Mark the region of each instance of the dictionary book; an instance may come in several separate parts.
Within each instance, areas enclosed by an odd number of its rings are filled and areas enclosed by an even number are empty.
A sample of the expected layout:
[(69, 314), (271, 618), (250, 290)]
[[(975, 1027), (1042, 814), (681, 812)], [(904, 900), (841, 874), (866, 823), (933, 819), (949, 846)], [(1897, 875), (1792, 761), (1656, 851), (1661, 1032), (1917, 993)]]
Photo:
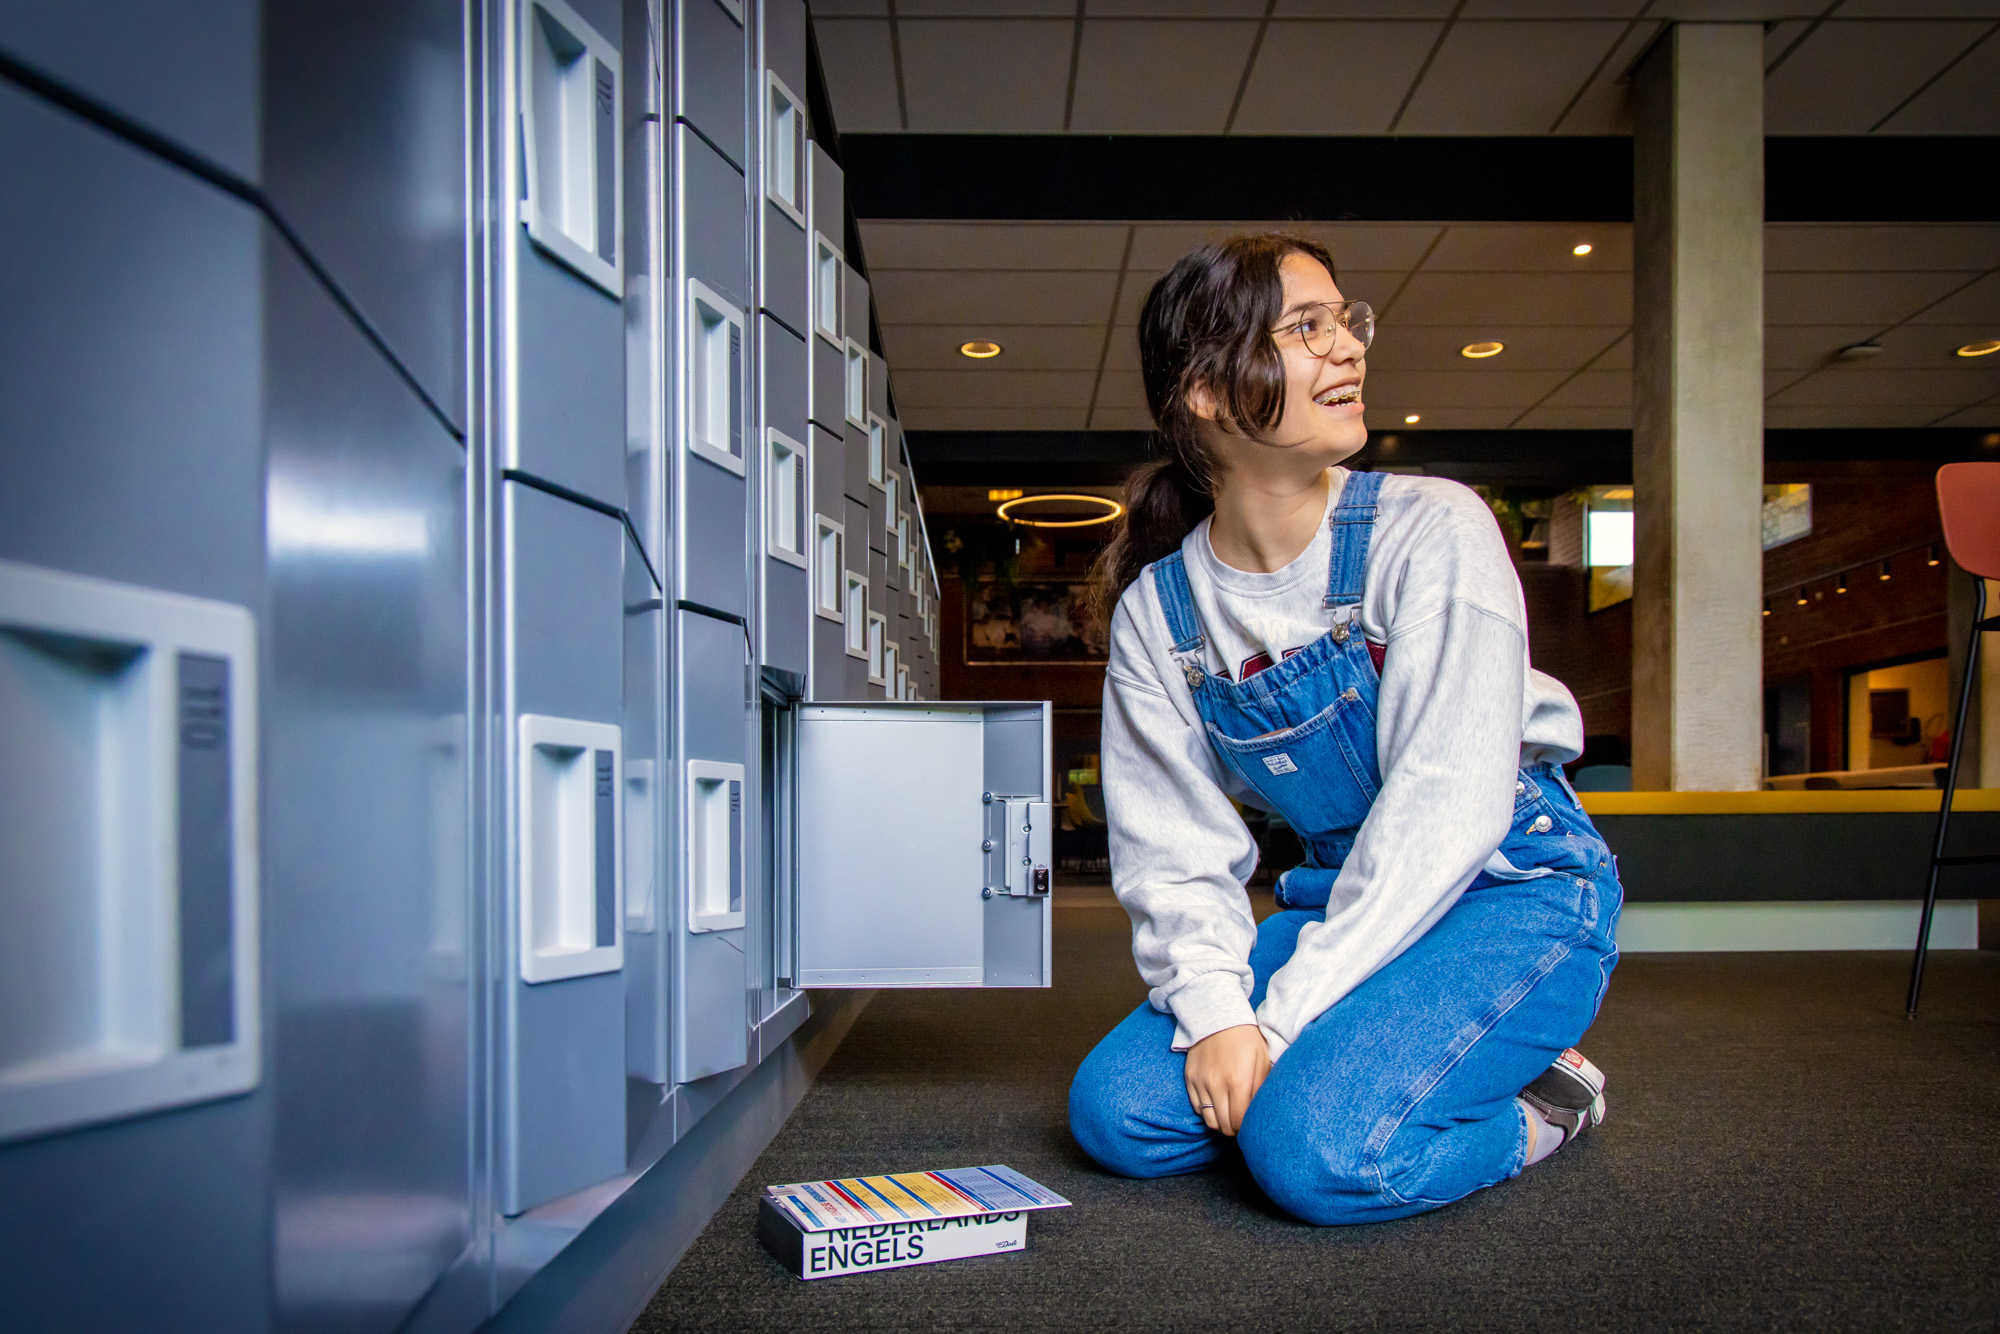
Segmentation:
[(764, 1247), (802, 1279), (810, 1280), (1024, 1249), (1028, 1212), (1069, 1206), (1069, 1201), (1007, 1167), (991, 1166), (819, 1181), (767, 1187), (760, 1202), (758, 1232)]

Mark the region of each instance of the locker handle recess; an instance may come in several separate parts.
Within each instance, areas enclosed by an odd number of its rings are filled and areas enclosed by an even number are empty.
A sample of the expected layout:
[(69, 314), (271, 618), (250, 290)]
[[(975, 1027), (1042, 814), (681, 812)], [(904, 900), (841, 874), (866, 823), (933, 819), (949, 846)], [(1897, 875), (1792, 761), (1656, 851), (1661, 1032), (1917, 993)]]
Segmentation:
[(767, 454), (764, 480), (766, 492), (767, 553), (777, 559), (804, 569), (808, 562), (804, 531), (804, 521), (808, 506), (806, 491), (809, 470), (805, 447), (774, 427), (767, 429)]
[(845, 546), (844, 525), (824, 515), (815, 514), (814, 569), (815, 611), (818, 616), (839, 623), (843, 622), (848, 588), (844, 566)]
[(814, 316), (815, 332), (838, 348), (844, 347), (844, 261), (840, 249), (821, 233), (814, 233)]
[(548, 253), (615, 298), (622, 295), (622, 137), (619, 132), (619, 51), (562, 0), (526, 0), (522, 14), (520, 91), (524, 176), (523, 222), (531, 238)]
[(765, 161), (767, 193), (789, 218), (803, 228), (806, 224), (803, 208), (805, 203), (804, 166), (807, 157), (805, 121), (802, 101), (772, 72), (766, 71), (767, 100), (766, 113), (767, 152)]
[(744, 475), (744, 313), (698, 280), (689, 280), (689, 337), (688, 438), (691, 451), (740, 476)]
[(740, 764), (692, 760), (688, 761), (688, 825), (686, 838), (690, 932), (706, 932), (741, 928), (745, 923), (743, 801), (746, 769)]
[(260, 1079), (257, 855), (257, 678), (254, 621), (242, 607), (0, 561), (0, 886), (0, 1142), (243, 1092)]
[(867, 659), (870, 655), (870, 637), (868, 603), (868, 584), (865, 577), (850, 571), (843, 571), (846, 597), (844, 612), (845, 646), (848, 655), (860, 659)]
[(620, 729), (612, 725), (538, 715), (522, 715), (517, 724), (519, 752), (519, 853), (518, 898), (520, 974), (526, 983), (537, 984), (620, 970), (623, 962), (622, 858), (623, 806), (619, 777), (622, 772)]
[[(869, 367), (867, 350), (850, 337), (845, 343), (846, 404), (845, 409), (848, 421), (858, 427), (869, 430), (870, 424), (867, 408), (869, 397), (868, 373)], [(870, 481), (881, 484), (881, 466), (880, 451), (875, 432), (870, 429)]]

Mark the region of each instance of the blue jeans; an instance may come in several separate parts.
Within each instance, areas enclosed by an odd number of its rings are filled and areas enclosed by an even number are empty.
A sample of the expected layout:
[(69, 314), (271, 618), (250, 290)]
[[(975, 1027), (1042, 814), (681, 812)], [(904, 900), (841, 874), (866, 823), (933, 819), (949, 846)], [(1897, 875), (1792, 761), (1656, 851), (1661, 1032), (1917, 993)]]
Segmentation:
[[(1515, 1096), (1586, 1031), (1598, 1011), (1617, 957), (1613, 936), (1622, 894), (1611, 865), (1587, 877), (1559, 873), (1517, 881), (1481, 876), (1423, 938), (1306, 1026), (1270, 1073), (1244, 1118), (1237, 1142), (1251, 1173), (1273, 1201), (1298, 1218), (1321, 1225), (1403, 1218), (1453, 1201), (1520, 1172), (1527, 1147), (1526, 1121)], [(1143, 1003), (1092, 1050), (1073, 1081), (1070, 1104), (1072, 1134), (1093, 1160), (1120, 1176), (1153, 1177), (1198, 1171), (1218, 1161), (1226, 1140), (1204, 1126), (1184, 1091), (1185, 1055), (1170, 1050), (1176, 1021)], [(1258, 1005), (1272, 974), (1292, 955), (1301, 928), (1324, 913), (1291, 909), (1263, 921), (1251, 957)]]

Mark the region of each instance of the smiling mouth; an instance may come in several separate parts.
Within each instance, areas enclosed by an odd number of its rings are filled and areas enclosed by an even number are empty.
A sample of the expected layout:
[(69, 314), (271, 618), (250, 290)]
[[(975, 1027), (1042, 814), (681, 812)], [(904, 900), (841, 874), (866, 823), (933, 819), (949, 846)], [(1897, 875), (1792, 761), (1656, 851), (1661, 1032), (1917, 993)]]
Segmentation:
[(1319, 406), (1328, 407), (1358, 402), (1360, 398), (1360, 385), (1356, 383), (1342, 386), (1334, 386), (1314, 396), (1314, 400)]

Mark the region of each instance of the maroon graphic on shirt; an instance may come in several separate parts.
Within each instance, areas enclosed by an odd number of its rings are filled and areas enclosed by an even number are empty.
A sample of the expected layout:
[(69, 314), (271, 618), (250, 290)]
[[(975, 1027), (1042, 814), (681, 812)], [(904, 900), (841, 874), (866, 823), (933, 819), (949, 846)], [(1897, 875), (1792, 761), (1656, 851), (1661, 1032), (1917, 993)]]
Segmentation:
[[(1235, 680), (1246, 681), (1276, 664), (1269, 653), (1260, 651), (1241, 662)], [(1366, 640), (1369, 653), (1378, 675), (1383, 667), (1385, 655), (1385, 646)], [(1287, 659), (1301, 651), (1299, 647), (1285, 649), (1280, 660)]]

